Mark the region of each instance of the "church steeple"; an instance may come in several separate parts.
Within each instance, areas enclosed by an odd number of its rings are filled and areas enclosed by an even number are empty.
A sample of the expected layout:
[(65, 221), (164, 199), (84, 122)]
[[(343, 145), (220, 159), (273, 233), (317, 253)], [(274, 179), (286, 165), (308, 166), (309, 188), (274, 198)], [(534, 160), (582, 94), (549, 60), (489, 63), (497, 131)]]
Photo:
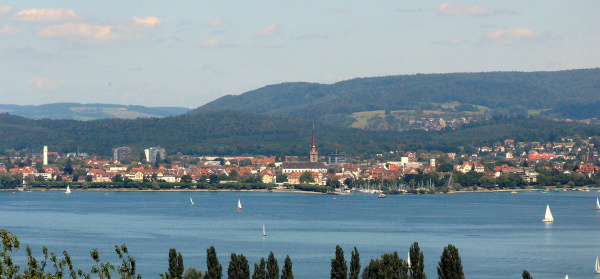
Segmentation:
[(318, 162), (318, 149), (316, 145), (316, 142), (315, 129), (313, 124), (313, 129), (311, 146), (309, 150), (309, 162)]

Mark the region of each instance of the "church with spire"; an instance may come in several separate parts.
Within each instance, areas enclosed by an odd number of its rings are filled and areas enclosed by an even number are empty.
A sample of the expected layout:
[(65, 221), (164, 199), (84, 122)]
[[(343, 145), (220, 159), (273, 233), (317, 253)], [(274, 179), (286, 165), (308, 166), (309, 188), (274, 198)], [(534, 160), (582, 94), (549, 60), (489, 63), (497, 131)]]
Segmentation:
[[(319, 162), (319, 153), (318, 148), (316, 142), (315, 129), (313, 125), (311, 147), (310, 145), (309, 151), (308, 162), (286, 162), (282, 163), (282, 174), (302, 173), (307, 171), (314, 173), (322, 174), (327, 172), (327, 166), (324, 162)], [(320, 178), (315, 180), (320, 181)]]
[(314, 163), (318, 162), (318, 155), (319, 157), (318, 149), (316, 145), (316, 141), (314, 125), (313, 126), (312, 141), (311, 146), (309, 150), (309, 161), (310, 163)]

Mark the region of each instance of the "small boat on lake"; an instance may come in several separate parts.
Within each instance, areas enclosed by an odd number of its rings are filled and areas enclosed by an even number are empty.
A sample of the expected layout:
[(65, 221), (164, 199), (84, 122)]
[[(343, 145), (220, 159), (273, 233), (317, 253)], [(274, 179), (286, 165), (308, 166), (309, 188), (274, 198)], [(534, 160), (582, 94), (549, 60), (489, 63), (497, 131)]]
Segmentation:
[(266, 237), (266, 231), (264, 223), (263, 226), (263, 237)]
[(554, 219), (553, 218), (552, 214), (550, 210), (549, 205), (547, 205), (547, 206), (544, 219), (542, 219), (542, 222), (546, 222), (548, 223), (553, 222)]
[(238, 204), (237, 209), (240, 210), (242, 209), (241, 201), (242, 200), (238, 199)]
[(596, 209), (599, 210), (600, 210), (600, 202), (598, 198), (597, 197), (596, 204)]
[(190, 201), (191, 205), (194, 205), (194, 203), (191, 197), (190, 196)]
[(600, 263), (598, 257), (597, 257), (595, 266), (595, 270), (596, 274), (600, 274)]
[(407, 263), (409, 270), (411, 267), (410, 254), (410, 250), (408, 253), (407, 251)]
[(65, 194), (70, 194), (71, 193), (70, 186), (68, 185), (65, 191)]
[(385, 194), (381, 193), (378, 195), (378, 198), (384, 198), (387, 196)]

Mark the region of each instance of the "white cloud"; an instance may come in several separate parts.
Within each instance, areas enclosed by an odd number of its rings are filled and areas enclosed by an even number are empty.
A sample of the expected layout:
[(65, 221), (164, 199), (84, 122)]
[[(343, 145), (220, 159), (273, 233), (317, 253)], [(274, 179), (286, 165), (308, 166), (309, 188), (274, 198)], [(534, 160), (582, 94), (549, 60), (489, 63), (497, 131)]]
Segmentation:
[(13, 9), (9, 6), (0, 6), (0, 14), (4, 14), (8, 13)]
[(212, 48), (219, 47), (221, 44), (219, 40), (215, 38), (210, 38), (212, 39), (203, 40), (199, 41), (197, 45), (200, 47), (207, 48)]
[(142, 18), (144, 19), (137, 17), (133, 17), (132, 21), (134, 22), (134, 25), (141, 25), (145, 27), (153, 27), (159, 25), (164, 21), (159, 18), (154, 16), (149, 16), (151, 17)]
[(88, 24), (66, 23), (67, 24), (49, 26), (44, 28), (39, 31), (39, 35), (45, 37), (78, 37), (103, 41), (108, 41), (118, 39), (127, 35), (125, 34), (118, 34), (113, 32), (113, 26), (104, 26)]
[(497, 9), (481, 6), (474, 6), (468, 7), (457, 4), (443, 3), (438, 8), (437, 13), (440, 15), (458, 17), (488, 16), (502, 14), (519, 14), (515, 11), (506, 9)]
[(212, 18), (214, 19), (207, 20), (203, 22), (203, 25), (211, 27), (216, 27), (221, 26), (224, 22), (222, 18)]
[(21, 31), (20, 29), (5, 25), (6, 26), (2, 26), (4, 27), (0, 29), (0, 36), (6, 36), (19, 34)]
[(351, 9), (347, 7), (333, 7), (328, 9), (329, 11), (338, 14), (349, 14), (351, 13)]
[(38, 22), (55, 21), (62, 21), (76, 19), (81, 18), (71, 9), (51, 9), (37, 9), (23, 10), (18, 13), (12, 18), (18, 21)]
[(40, 89), (53, 89), (56, 87), (50, 83), (50, 79), (46, 77), (33, 77), (30, 81), (30, 83), (34, 85)]
[(493, 42), (505, 44), (513, 44), (530, 42), (538, 40), (540, 38), (540, 34), (535, 31), (531, 29), (525, 28), (520, 29), (514, 28), (510, 28), (506, 29), (501, 29), (493, 31), (489, 29), (484, 36), (484, 40), (488, 42)]
[(270, 36), (274, 36), (278, 34), (279, 27), (277, 24), (273, 24), (269, 26), (260, 30), (259, 33), (259, 35), (267, 37)]

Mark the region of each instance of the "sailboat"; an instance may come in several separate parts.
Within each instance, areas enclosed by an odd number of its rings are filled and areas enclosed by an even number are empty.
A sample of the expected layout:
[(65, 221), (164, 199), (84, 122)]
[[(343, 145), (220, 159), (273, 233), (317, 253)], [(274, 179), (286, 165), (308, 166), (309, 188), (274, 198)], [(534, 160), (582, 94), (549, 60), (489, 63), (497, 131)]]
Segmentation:
[(409, 270), (411, 267), (410, 254), (410, 250), (408, 253), (407, 251), (407, 263)]
[(194, 205), (194, 203), (191, 197), (190, 198), (191, 205)]
[(595, 268), (596, 274), (600, 274), (600, 263), (598, 259), (598, 258), (597, 256)]
[(70, 194), (71, 192), (69, 184), (66, 189), (65, 194)]
[(266, 237), (266, 233), (265, 226), (263, 223), (263, 236)]
[(598, 198), (597, 197), (596, 205), (596, 209), (599, 210), (600, 210), (600, 202)]
[(238, 204), (237, 209), (240, 210), (242, 209), (242, 207), (240, 199), (238, 199)]
[(544, 219), (542, 219), (542, 222), (553, 222), (553, 220), (554, 220), (550, 210), (549, 205), (547, 205), (547, 206)]

